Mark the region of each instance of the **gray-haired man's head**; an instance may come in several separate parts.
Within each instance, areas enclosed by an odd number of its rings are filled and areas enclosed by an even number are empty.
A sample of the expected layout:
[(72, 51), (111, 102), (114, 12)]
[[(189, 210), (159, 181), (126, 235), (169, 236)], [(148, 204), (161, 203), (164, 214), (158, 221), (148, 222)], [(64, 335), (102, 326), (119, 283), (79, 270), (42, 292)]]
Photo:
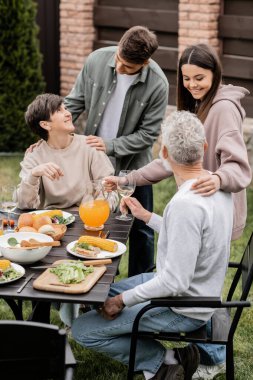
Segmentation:
[(162, 126), (162, 143), (167, 149), (170, 156), (177, 164), (190, 165), (203, 160), (205, 139), (205, 134), (203, 125), (196, 115), (186, 111), (175, 111), (168, 117), (167, 117)]

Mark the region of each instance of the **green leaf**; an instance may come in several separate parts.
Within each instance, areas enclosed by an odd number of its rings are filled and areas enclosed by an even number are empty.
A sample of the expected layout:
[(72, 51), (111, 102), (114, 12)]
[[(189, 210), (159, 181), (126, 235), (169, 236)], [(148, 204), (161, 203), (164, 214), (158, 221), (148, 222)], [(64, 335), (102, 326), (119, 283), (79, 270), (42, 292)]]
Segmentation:
[(7, 242), (9, 245), (10, 246), (14, 247), (15, 246), (19, 243), (18, 242), (15, 238), (12, 237), (8, 239)]

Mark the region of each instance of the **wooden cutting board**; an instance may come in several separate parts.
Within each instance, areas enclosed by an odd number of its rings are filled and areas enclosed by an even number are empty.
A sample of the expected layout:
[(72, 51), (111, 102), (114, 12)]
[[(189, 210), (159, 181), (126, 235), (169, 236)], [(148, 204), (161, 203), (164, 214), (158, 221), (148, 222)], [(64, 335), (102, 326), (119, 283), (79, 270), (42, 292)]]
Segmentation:
[[(102, 265), (100, 266), (95, 266), (93, 273), (91, 273), (81, 282), (77, 284), (63, 284), (59, 281), (57, 276), (50, 272), (50, 268), (43, 272), (33, 283), (33, 288), (40, 290), (53, 292), (57, 292), (75, 294), (85, 293), (89, 291), (99, 279), (106, 271), (106, 265)], [(63, 262), (67, 262), (68, 260), (59, 260), (53, 263), (54, 266)]]

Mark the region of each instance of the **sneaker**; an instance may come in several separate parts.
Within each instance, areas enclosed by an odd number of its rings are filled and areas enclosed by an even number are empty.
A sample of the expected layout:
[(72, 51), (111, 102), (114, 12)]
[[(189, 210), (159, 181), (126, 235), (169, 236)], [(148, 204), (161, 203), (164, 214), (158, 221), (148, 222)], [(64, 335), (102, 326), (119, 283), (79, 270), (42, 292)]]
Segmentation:
[(168, 365), (162, 364), (155, 376), (150, 379), (153, 380), (183, 380), (185, 379), (184, 374), (184, 370), (182, 366), (183, 365)]
[(216, 375), (227, 372), (226, 371), (226, 366), (225, 362), (217, 365), (215, 365), (209, 366), (200, 364), (196, 371), (192, 377), (192, 379), (213, 379)]
[(197, 346), (193, 344), (192, 344), (182, 348), (174, 348), (175, 356), (179, 363), (183, 366), (185, 374), (185, 380), (191, 380), (193, 375), (196, 371), (199, 365), (200, 359), (200, 355)]

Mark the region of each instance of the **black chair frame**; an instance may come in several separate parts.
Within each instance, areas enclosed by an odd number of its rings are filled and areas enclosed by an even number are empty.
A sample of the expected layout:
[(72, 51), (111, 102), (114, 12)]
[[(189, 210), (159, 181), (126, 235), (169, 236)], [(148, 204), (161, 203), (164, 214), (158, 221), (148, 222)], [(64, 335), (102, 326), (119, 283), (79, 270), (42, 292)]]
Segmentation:
[[(151, 302), (140, 310), (134, 321), (132, 331), (128, 375), (127, 379), (132, 380), (134, 375), (135, 357), (138, 338), (149, 338), (162, 340), (182, 342), (220, 344), (226, 345), (226, 380), (235, 380), (234, 369), (233, 342), (234, 334), (236, 330), (244, 307), (250, 307), (251, 305), (247, 299), (253, 280), (253, 233), (251, 233), (240, 263), (229, 263), (229, 267), (236, 269), (226, 300), (223, 302), (220, 298), (210, 297), (173, 297), (157, 299), (151, 299)], [(148, 311), (158, 307), (208, 307), (217, 309), (212, 318), (212, 332), (211, 337), (208, 337), (206, 331), (206, 325), (197, 330), (187, 333), (173, 333), (164, 331), (160, 332), (139, 331), (139, 323), (143, 315)], [(242, 280), (242, 289), (239, 300), (232, 300), (236, 289), (240, 279)], [(230, 317), (230, 309), (234, 309), (233, 317)]]
[(0, 334), (1, 338), (0, 353), (0, 369), (1, 377), (10, 380), (18, 379), (37, 380), (44, 380), (48, 379), (61, 380), (72, 380), (76, 362), (70, 347), (66, 338), (66, 334), (65, 330), (59, 328), (58, 326), (35, 322), (2, 320), (0, 323)]

